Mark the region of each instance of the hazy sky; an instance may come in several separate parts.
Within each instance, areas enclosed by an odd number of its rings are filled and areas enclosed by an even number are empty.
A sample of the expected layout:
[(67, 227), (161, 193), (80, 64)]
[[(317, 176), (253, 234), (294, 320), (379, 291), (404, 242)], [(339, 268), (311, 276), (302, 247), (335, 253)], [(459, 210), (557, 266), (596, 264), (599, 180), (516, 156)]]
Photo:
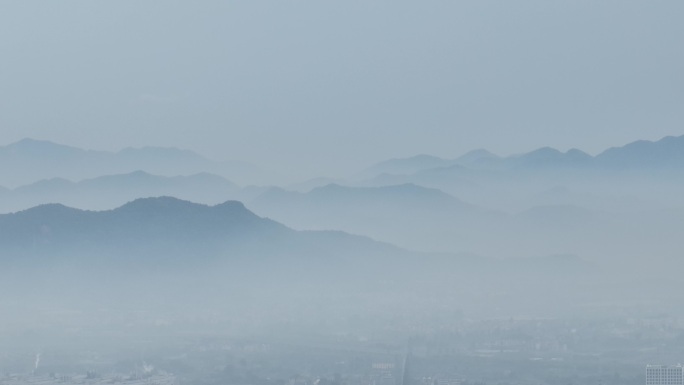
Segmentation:
[(187, 147), (217, 159), (241, 159), (277, 169), (289, 168), (304, 176), (353, 170), (384, 158), (426, 153), (451, 157), (481, 146), (505, 155), (547, 145), (563, 149), (578, 147), (591, 152), (637, 140), (684, 134), (684, 1), (579, 0), (565, 1), (403, 1), (399, 0), (291, 1), (59, 1), (5, 1), (0, 3), (0, 145), (29, 136), (87, 148), (114, 150), (129, 146), (155, 145)]

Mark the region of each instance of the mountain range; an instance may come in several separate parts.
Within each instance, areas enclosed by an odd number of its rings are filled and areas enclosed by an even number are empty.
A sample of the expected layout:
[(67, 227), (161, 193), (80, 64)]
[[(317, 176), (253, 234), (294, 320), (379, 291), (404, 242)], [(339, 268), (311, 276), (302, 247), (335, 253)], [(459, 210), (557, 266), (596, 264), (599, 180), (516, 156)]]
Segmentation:
[(252, 165), (242, 162), (215, 162), (191, 151), (164, 147), (125, 148), (116, 152), (86, 150), (42, 140), (24, 139), (0, 148), (0, 164), (12, 166), (0, 169), (0, 185), (7, 187), (15, 187), (32, 183), (45, 179), (60, 178), (75, 180), (89, 179), (105, 175), (130, 173), (139, 170), (154, 174), (169, 176), (184, 175), (207, 172), (222, 175), (243, 184), (262, 182), (272, 178), (267, 173)]
[(275, 265), (296, 263), (297, 260), (316, 261), (323, 265), (336, 265), (342, 260), (352, 263), (351, 268), (374, 266), (383, 270), (388, 268), (388, 263), (397, 266), (404, 264), (419, 265), (451, 261), (456, 270), (492, 264), (485, 258), (468, 255), (419, 253), (407, 251), (387, 243), (376, 241), (370, 238), (337, 231), (297, 231), (271, 219), (259, 216), (237, 201), (228, 201), (213, 206), (195, 203), (170, 197), (136, 199), (112, 210), (94, 211), (75, 209), (59, 204), (45, 204), (15, 213), (0, 215), (0, 265), (7, 267), (8, 263), (26, 264), (35, 267), (53, 262), (59, 265), (74, 259), (86, 265), (95, 261), (102, 262), (108, 267), (127, 264), (149, 266), (176, 262), (179, 268), (223, 259), (233, 266), (242, 258), (253, 262), (261, 260)]
[(213, 204), (220, 203), (228, 199), (239, 198), (242, 190), (234, 183), (218, 175), (206, 173), (170, 177), (150, 174), (143, 171), (136, 171), (128, 174), (108, 175), (74, 182), (61, 178), (48, 179), (11, 189), (0, 190), (0, 212), (9, 212), (22, 210), (45, 203), (59, 203), (78, 208), (99, 210), (115, 208), (129, 201), (142, 197), (172, 196), (202, 203)]
[(118, 263), (127, 258), (133, 258), (138, 262), (152, 263), (183, 255), (189, 263), (197, 263), (190, 256), (215, 258), (233, 253), (249, 253), (251, 259), (261, 255), (300, 255), (307, 250), (329, 250), (329, 254), (336, 254), (336, 250), (351, 249), (361, 254), (380, 251), (397, 253), (399, 249), (359, 236), (353, 236), (338, 232), (297, 232), (269, 219), (259, 217), (250, 211), (240, 202), (229, 201), (213, 206), (204, 205), (169, 197), (137, 199), (113, 210), (89, 211), (71, 208), (60, 204), (46, 204), (15, 213), (0, 215), (0, 254), (4, 256), (3, 263), (10, 259), (40, 257), (60, 255), (86, 257), (90, 255), (116, 255), (114, 262)]
[(525, 154), (501, 158), (484, 151), (476, 151), (454, 160), (430, 158), (429, 167), (423, 167), (425, 162), (409, 158), (382, 162), (358, 175), (357, 185), (371, 187), (409, 183), (440, 190), (476, 205), (509, 212), (523, 211), (537, 205), (574, 205), (596, 209), (623, 212), (684, 206), (684, 185), (682, 177), (684, 170), (684, 136), (676, 137), (666, 137), (654, 142), (640, 141), (623, 146), (609, 149), (594, 157), (578, 150), (563, 152), (550, 148), (542, 148)]
[(678, 239), (672, 232), (684, 218), (683, 210), (635, 210), (627, 212), (614, 212), (571, 204), (538, 204), (516, 212), (494, 210), (464, 202), (457, 198), (440, 190), (411, 184), (376, 187), (351, 187), (332, 184), (303, 193), (272, 188), (246, 204), (257, 213), (298, 229), (317, 230), (335, 229), (356, 234), (361, 234), (411, 250), (454, 253), (465, 252), (495, 257), (517, 257), (537, 255), (566, 254), (580, 255), (594, 261), (611, 264), (620, 262), (622, 267), (643, 263), (642, 254), (652, 253), (651, 257), (671, 261), (678, 256)]
[[(321, 230), (326, 229), (337, 229), (358, 234), (368, 235), (374, 238), (416, 250), (446, 251), (442, 246), (447, 242), (452, 245), (458, 243), (459, 237), (453, 237), (463, 226), (470, 227), (477, 226), (484, 221), (488, 223), (504, 215), (468, 204), (442, 191), (412, 184), (394, 185), (378, 187), (351, 187), (334, 184), (330, 184), (304, 193), (289, 191), (278, 188), (271, 188), (247, 203), (248, 207), (261, 215), (269, 217), (299, 229)], [(444, 238), (445, 232), (453, 235)]]
[(383, 174), (412, 174), (431, 169), (459, 166), (475, 169), (504, 170), (525, 170), (543, 168), (611, 170), (626, 170), (630, 169), (641, 170), (663, 169), (668, 170), (684, 170), (684, 136), (668, 136), (654, 142), (642, 140), (619, 147), (614, 147), (606, 150), (595, 156), (590, 155), (578, 149), (574, 149), (564, 152), (548, 147), (541, 148), (524, 154), (501, 157), (482, 149), (473, 151), (454, 159), (446, 159), (428, 155), (420, 155), (408, 158), (400, 158), (384, 161), (370, 167), (359, 174), (363, 178), (370, 178)]
[[(65, 178), (53, 177), (10, 189), (0, 189), (0, 208), (3, 212), (19, 211), (44, 203), (54, 203), (94, 210), (110, 210), (136, 198), (169, 196), (212, 205), (238, 198), (255, 212), (298, 230), (338, 230), (366, 236), (410, 250), (453, 253), (464, 252), (503, 257), (559, 254), (581, 255), (594, 260), (637, 260), (640, 254), (652, 251), (664, 258), (671, 258), (676, 252), (676, 244), (667, 227), (679, 221), (680, 212), (671, 208), (683, 207), (684, 186), (671, 170), (681, 170), (684, 137), (667, 137), (655, 142), (640, 141), (593, 156), (574, 150), (563, 153), (548, 147), (518, 156), (502, 158), (483, 150), (473, 151), (453, 161), (427, 156), (384, 162), (374, 169), (373, 173), (387, 171), (363, 182), (352, 183), (321, 177), (297, 186), (306, 192), (288, 191), (278, 187), (240, 187), (222, 176), (204, 171), (184, 176), (155, 175), (142, 168), (132, 172), (102, 175), (73, 182)], [(51, 162), (74, 172), (81, 163), (88, 172), (100, 172), (104, 165), (139, 164), (147, 162), (158, 168), (185, 162), (198, 168), (215, 164), (192, 153), (179, 150), (150, 148), (112, 153), (87, 151), (40, 141), (26, 140), (1, 148), (0, 155), (7, 162), (18, 160), (34, 174), (52, 175)], [(12, 176), (8, 166), (2, 172)], [(137, 159), (126, 163), (120, 159)], [(163, 165), (165, 159), (174, 159)]]
[[(225, 177), (241, 185), (257, 184), (264, 185), (273, 184), (279, 177), (244, 162), (214, 162), (192, 151), (162, 147), (126, 148), (116, 152), (86, 150), (47, 141), (27, 138), (0, 148), (0, 164), (11, 165), (0, 170), (0, 186), (12, 188), (37, 182), (41, 180), (57, 178), (76, 180), (90, 179), (107, 175), (126, 174), (141, 170), (148, 173), (164, 176), (172, 176), (211, 173)], [(610, 148), (593, 157), (577, 148), (564, 152), (548, 147), (541, 148), (527, 153), (502, 157), (483, 149), (471, 151), (457, 158), (449, 159), (424, 154), (412, 157), (386, 160), (370, 167), (356, 175), (355, 180), (373, 180), (391, 175), (412, 175), (430, 170), (472, 171), (516, 174), (528, 172), (552, 171), (565, 173), (575, 170), (584, 173), (599, 174), (621, 172), (651, 172), (655, 171), (678, 172), (684, 170), (684, 136), (669, 136), (656, 141), (638, 141), (619, 147)], [(310, 181), (309, 187), (316, 186)]]

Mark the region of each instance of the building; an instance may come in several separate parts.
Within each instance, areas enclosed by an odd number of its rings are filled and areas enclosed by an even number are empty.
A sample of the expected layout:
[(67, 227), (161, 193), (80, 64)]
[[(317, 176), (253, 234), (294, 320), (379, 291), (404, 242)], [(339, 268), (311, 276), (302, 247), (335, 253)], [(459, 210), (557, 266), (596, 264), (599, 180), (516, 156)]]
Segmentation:
[(684, 385), (684, 368), (681, 364), (676, 366), (658, 365), (646, 365), (646, 385)]

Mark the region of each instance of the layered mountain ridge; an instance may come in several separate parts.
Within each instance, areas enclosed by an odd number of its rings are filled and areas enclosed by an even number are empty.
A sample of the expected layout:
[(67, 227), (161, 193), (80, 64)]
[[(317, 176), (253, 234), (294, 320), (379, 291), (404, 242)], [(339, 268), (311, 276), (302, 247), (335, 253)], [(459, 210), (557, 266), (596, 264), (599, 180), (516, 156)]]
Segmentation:
[(140, 170), (150, 173), (167, 176), (194, 174), (205, 172), (214, 173), (238, 181), (243, 184), (266, 180), (269, 174), (250, 164), (236, 161), (226, 162), (217, 162), (206, 158), (192, 151), (175, 148), (159, 147), (126, 148), (116, 152), (87, 150), (43, 140), (27, 139), (0, 147), (0, 164), (7, 164), (13, 166), (0, 169), (0, 179), (4, 187), (16, 187), (36, 182), (42, 179), (60, 178), (72, 180), (90, 179), (113, 174), (125, 174)]
[(411, 174), (431, 169), (461, 166), (478, 169), (512, 170), (530, 168), (554, 168), (612, 170), (666, 168), (667, 169), (684, 169), (684, 136), (668, 136), (656, 141), (650, 141), (642, 140), (630, 143), (620, 147), (609, 148), (595, 156), (577, 149), (571, 149), (565, 152), (549, 147), (544, 147), (522, 154), (501, 157), (482, 149), (473, 151), (454, 159), (447, 159), (429, 155), (419, 155), (412, 157), (391, 159), (377, 164), (362, 172), (362, 176), (369, 177), (382, 174)]

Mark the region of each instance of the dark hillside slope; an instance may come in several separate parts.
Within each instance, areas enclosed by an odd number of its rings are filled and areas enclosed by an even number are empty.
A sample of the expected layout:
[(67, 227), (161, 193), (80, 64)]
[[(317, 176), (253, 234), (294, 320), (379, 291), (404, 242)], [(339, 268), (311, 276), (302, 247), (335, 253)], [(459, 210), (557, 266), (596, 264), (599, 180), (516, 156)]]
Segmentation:
[[(567, 288), (588, 270), (582, 260), (518, 260), (509, 262), (467, 255), (414, 253), (364, 237), (336, 231), (295, 231), (271, 220), (259, 217), (234, 200), (211, 207), (168, 197), (140, 199), (110, 211), (83, 211), (56, 204), (44, 205), (13, 214), (0, 215), (0, 303), (18, 303), (47, 308), (63, 307), (91, 311), (102, 308), (139, 309), (187, 314), (221, 312), (232, 315), (246, 313), (259, 314), (258, 319), (272, 319), (305, 309), (316, 317), (338, 317), (340, 306), (362, 312), (391, 306), (423, 312), (427, 304), (457, 304), (484, 312), (492, 310), (480, 304), (493, 292), (511, 293), (501, 298), (500, 306), (518, 307), (513, 298), (527, 298), (538, 291), (538, 285), (552, 285), (543, 292), (575, 293)], [(553, 303), (563, 302), (552, 296)]]
[(397, 248), (362, 237), (339, 232), (298, 232), (269, 219), (259, 217), (247, 209), (240, 202), (230, 201), (214, 206), (203, 205), (168, 197), (137, 199), (114, 210), (102, 211), (84, 211), (56, 204), (41, 205), (18, 213), (0, 215), (0, 263), (14, 262), (29, 265), (48, 261), (57, 265), (76, 261), (91, 266), (95, 261), (108, 267), (124, 268), (128, 262), (137, 265), (174, 264), (178, 266), (200, 265), (205, 261), (237, 261), (281, 258), (285, 259), (295, 257), (299, 260), (331, 262), (325, 258), (362, 258), (367, 255), (390, 257), (407, 253)]

